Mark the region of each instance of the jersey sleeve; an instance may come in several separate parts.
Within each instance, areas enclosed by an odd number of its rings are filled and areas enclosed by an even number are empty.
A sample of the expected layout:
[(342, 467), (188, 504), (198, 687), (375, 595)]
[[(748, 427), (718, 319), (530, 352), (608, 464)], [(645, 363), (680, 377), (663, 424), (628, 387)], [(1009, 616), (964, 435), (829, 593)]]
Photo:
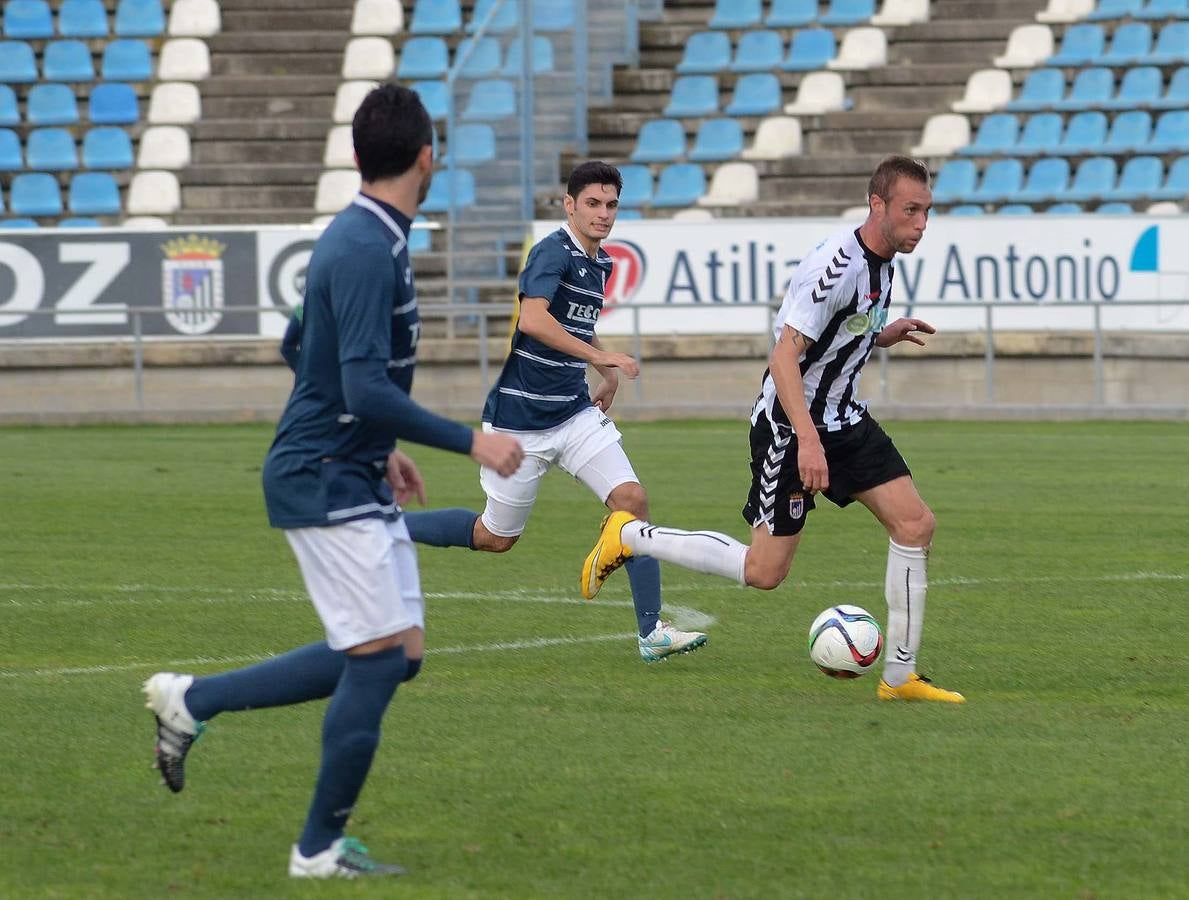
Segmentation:
[(849, 300), (844, 266), (835, 266), (829, 256), (821, 254), (808, 261), (804, 268), (799, 268), (789, 286), (780, 324), (789, 326), (814, 341), (818, 340), (831, 319)]
[(555, 241), (542, 241), (531, 249), (520, 279), (520, 297), (540, 297), (552, 301), (569, 261), (568, 252)]
[(379, 359), (387, 362), (391, 356), (392, 305), (395, 289), (395, 271), (390, 251), (379, 245), (361, 245), (337, 261), (330, 277), (330, 297), (338, 338), (339, 362), (367, 359)]

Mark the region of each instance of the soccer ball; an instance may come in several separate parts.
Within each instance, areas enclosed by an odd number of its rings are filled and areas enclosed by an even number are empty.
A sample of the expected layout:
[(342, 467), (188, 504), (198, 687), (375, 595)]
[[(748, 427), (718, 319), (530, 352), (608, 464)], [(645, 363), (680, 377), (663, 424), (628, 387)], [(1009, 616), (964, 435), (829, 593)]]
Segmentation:
[(837, 605), (824, 610), (814, 621), (810, 629), (808, 644), (810, 657), (823, 673), (833, 678), (857, 678), (869, 670), (880, 656), (883, 646), (883, 636), (879, 624), (866, 610), (854, 605)]

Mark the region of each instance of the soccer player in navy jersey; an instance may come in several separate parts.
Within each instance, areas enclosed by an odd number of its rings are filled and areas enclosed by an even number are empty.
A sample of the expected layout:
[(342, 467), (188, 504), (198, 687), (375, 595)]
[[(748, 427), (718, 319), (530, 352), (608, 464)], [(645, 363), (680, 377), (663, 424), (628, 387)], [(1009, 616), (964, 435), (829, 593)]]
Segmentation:
[(410, 399), (420, 322), (407, 241), (411, 222), (427, 192), (433, 171), (432, 126), (427, 112), (414, 92), (390, 83), (370, 92), (352, 120), (354, 147), (362, 179), (361, 191), (320, 236), (310, 261), (299, 333), (295, 383), (264, 464), (263, 485), (270, 524), (283, 530), (299, 564), (307, 590), (326, 631), (326, 639), (249, 667), (205, 677), (160, 672), (143, 686), (157, 725), (156, 765), (171, 791), (183, 790), (185, 757), (206, 723), (218, 713), (293, 704), (330, 696), (322, 731), (322, 763), (303, 831), (290, 852), (289, 875), (317, 878), (403, 873), (398, 865), (376, 863), (360, 843), (342, 833), (369, 771), (379, 739), (381, 720), (398, 685), (418, 673), (424, 648), (424, 610), (415, 550), (401, 517), (400, 504), (415, 495), (424, 503), (424, 484), (413, 461), (393, 445), (400, 439), (466, 454), (492, 471), (511, 475), (524, 456), (514, 436), (478, 432), (428, 412)]
[[(520, 311), (511, 351), (481, 415), (486, 433), (516, 434), (526, 450), (525, 462), (511, 476), (483, 467), (479, 480), (488, 500), (482, 515), (463, 508), (408, 513), (405, 520), (414, 542), (495, 552), (510, 551), (525, 529), (542, 478), (555, 464), (584, 484), (610, 509), (646, 519), (648, 498), (623, 449), (620, 434), (606, 414), (617, 392), (620, 374), (635, 379), (640, 370), (632, 356), (603, 349), (595, 332), (613, 262), (601, 245), (615, 222), (623, 182), (617, 168), (594, 160), (580, 165), (571, 173), (563, 200), (567, 223), (532, 247), (520, 278)], [(639, 654), (648, 663), (704, 645), (706, 634), (681, 631), (661, 618), (661, 572), (656, 560), (640, 554), (626, 563), (637, 617)], [(592, 365), (603, 379), (591, 396), (586, 381), (587, 366)]]
[(719, 532), (692, 532), (653, 525), (627, 512), (614, 512), (604, 520), (598, 542), (587, 557), (582, 572), (582, 593), (592, 598), (612, 571), (641, 553), (702, 572), (724, 576), (747, 586), (770, 590), (781, 584), (788, 573), (816, 492), (842, 508), (856, 500), (870, 509), (890, 536), (884, 587), (888, 610), (888, 646), (878, 699), (963, 703), (963, 695), (936, 686), (915, 672), (925, 609), (928, 553), (935, 527), (935, 516), (917, 492), (908, 466), (889, 437), (856, 398), (861, 370), (875, 346), (888, 347), (903, 341), (924, 344), (917, 332), (932, 334), (936, 329), (916, 317), (886, 322), (891, 296), (894, 254), (912, 252), (924, 235), (932, 200), (927, 166), (903, 155), (884, 158), (869, 179), (869, 217), (858, 229), (847, 226), (821, 243), (795, 270), (774, 325), (774, 346), (751, 417), (752, 485), (742, 514), (753, 530), (750, 547)]

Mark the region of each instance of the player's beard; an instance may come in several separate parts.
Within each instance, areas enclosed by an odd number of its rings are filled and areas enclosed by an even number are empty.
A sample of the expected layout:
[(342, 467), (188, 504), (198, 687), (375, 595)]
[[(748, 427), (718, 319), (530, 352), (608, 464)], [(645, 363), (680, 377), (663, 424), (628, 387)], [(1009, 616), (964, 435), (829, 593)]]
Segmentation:
[(427, 199), (433, 177), (433, 170), (431, 169), (426, 175), (421, 184), (418, 193), (418, 207)]

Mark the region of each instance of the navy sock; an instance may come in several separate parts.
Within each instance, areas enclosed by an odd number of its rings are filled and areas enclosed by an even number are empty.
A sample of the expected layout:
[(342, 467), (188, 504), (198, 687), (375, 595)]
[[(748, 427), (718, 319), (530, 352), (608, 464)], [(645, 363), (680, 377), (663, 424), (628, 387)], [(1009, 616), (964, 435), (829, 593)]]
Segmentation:
[(305, 826), (299, 841), (299, 851), (307, 858), (325, 850), (340, 837), (369, 771), (380, 736), (381, 720), (398, 685), (406, 675), (407, 663), (403, 647), (394, 648), (366, 655), (348, 655), (341, 679), (327, 708), (322, 731), (323, 750), (320, 771)]
[(184, 697), (186, 707), (197, 721), (207, 721), (219, 713), (294, 704), (327, 697), (333, 693), (344, 668), (346, 653), (332, 650), (324, 641), (301, 647), (258, 664), (206, 677), (196, 678)]
[(629, 578), (640, 636), (646, 636), (654, 629), (659, 618), (661, 606), (661, 582), (659, 562), (655, 558), (647, 556), (634, 556), (627, 559), (625, 566)]
[(405, 512), (403, 519), (414, 542), (438, 547), (462, 547), (473, 549), (473, 528), (480, 515), (468, 509), (458, 508), (449, 508), (420, 512)]

